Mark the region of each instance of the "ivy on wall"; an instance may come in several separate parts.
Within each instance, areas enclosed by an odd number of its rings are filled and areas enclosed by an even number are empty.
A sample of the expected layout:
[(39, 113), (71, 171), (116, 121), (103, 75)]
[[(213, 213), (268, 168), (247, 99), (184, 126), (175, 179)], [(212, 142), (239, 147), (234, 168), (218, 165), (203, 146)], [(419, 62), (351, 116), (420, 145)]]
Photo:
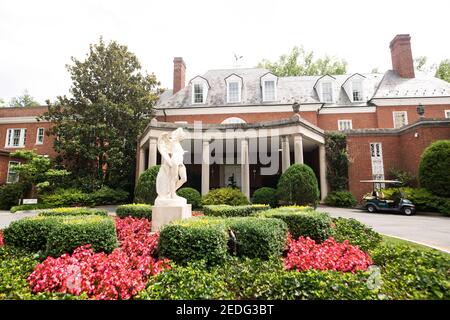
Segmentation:
[(325, 143), (327, 166), (327, 178), (331, 191), (348, 190), (348, 168), (350, 162), (346, 147), (347, 146), (346, 135), (341, 133), (326, 133), (325, 139)]

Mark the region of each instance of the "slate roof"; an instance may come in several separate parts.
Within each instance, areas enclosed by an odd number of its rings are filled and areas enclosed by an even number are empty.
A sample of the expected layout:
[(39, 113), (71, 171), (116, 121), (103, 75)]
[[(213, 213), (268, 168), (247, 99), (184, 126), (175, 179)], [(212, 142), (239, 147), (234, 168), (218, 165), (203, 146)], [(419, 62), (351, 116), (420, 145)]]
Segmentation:
[[(277, 101), (267, 102), (262, 102), (262, 91), (260, 83), (260, 78), (270, 71), (263, 68), (240, 68), (238, 69), (229, 69), (211, 70), (200, 76), (206, 79), (210, 87), (205, 104), (200, 105), (196, 104), (195, 107), (221, 106), (265, 105), (276, 104), (291, 104), (295, 102), (306, 104), (321, 103), (314, 85), (322, 76), (279, 77), (277, 85)], [(444, 81), (416, 71), (416, 78), (406, 79), (399, 77), (395, 71), (388, 71), (384, 74), (377, 73), (359, 74), (364, 77), (363, 86), (363, 102), (351, 102), (342, 85), (355, 74), (333, 75), (338, 94), (335, 103), (326, 105), (365, 106), (373, 98), (425, 97), (436, 96), (450, 96), (450, 84)], [(191, 86), (189, 82), (186, 87), (171, 96), (171, 90), (166, 91), (158, 101), (157, 108), (178, 108), (191, 107)], [(226, 103), (226, 84), (225, 79), (232, 74), (242, 77), (243, 85), (240, 103)]]

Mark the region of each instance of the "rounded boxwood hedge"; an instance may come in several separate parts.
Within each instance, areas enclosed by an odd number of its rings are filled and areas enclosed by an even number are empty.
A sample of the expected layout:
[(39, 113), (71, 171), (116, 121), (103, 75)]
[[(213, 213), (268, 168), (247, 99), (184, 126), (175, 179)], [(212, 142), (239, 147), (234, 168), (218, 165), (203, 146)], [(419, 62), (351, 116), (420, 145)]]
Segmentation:
[(178, 196), (185, 198), (186, 198), (188, 204), (191, 204), (193, 209), (197, 209), (201, 207), (201, 202), (202, 198), (200, 192), (193, 188), (187, 187), (183, 187), (185, 188), (181, 188), (176, 192)]
[(205, 205), (222, 205), (222, 204), (234, 206), (241, 205), (245, 205), (249, 204), (249, 202), (245, 195), (238, 189), (233, 188), (229, 187), (221, 188), (210, 190), (207, 195), (202, 199), (202, 204)]
[(425, 188), (432, 192), (433, 194), (444, 197), (450, 197), (450, 140), (441, 140), (433, 143), (425, 149), (421, 157), (419, 168), (419, 180), (421, 187)]
[(350, 208), (355, 206), (357, 203), (357, 201), (351, 192), (343, 190), (341, 191), (335, 191), (328, 193), (328, 194), (324, 201), (327, 205), (331, 206), (340, 207), (346, 207)]
[(277, 195), (280, 202), (285, 204), (308, 205), (316, 205), (319, 199), (319, 191), (317, 179), (312, 169), (308, 166), (304, 164), (293, 164), (282, 174), (278, 182), (277, 189)]
[(108, 215), (108, 211), (104, 209), (91, 208), (79, 207), (64, 207), (62, 208), (58, 208), (42, 211), (37, 215), (40, 216), (80, 216), (93, 215), (106, 216)]
[(268, 218), (275, 218), (283, 220), (286, 223), (293, 238), (297, 239), (301, 236), (310, 238), (318, 242), (322, 242), (332, 235), (332, 219), (327, 213), (319, 212), (312, 210), (301, 210), (293, 208), (285, 208), (281, 207), (281, 208), (269, 210), (264, 212), (258, 213), (256, 216)]
[(135, 202), (138, 203), (153, 204), (157, 196), (156, 187), (156, 178), (161, 166), (157, 165), (149, 168), (142, 173), (139, 178), (137, 184), (135, 188)]
[(129, 217), (140, 218), (138, 219), (145, 218), (151, 221), (152, 215), (152, 206), (147, 204), (124, 204), (126, 205), (121, 205), (117, 207), (116, 211), (116, 215), (121, 218)]
[(277, 190), (273, 188), (267, 187), (263, 187), (258, 189), (253, 193), (252, 199), (252, 203), (257, 204), (265, 204), (269, 205), (273, 208), (277, 207), (278, 203)]
[(270, 209), (269, 205), (243, 205), (239, 206), (221, 205), (207, 205), (203, 207), (203, 213), (208, 216), (223, 217), (249, 216), (254, 214), (258, 212)]

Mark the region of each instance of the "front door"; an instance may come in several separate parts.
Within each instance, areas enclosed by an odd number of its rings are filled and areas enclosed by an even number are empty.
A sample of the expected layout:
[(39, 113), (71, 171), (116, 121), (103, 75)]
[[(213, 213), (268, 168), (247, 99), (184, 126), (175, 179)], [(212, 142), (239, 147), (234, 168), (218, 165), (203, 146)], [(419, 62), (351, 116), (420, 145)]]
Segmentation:
[(240, 188), (241, 186), (241, 166), (239, 165), (224, 165), (224, 185), (226, 186), (230, 186), (231, 184), (231, 177), (233, 177), (237, 187)]

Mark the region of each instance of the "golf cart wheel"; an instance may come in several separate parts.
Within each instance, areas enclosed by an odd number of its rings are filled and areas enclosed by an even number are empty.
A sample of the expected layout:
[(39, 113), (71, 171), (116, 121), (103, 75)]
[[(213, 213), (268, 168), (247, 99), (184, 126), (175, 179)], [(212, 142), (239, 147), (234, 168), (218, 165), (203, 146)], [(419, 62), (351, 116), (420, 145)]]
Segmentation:
[(403, 214), (404, 214), (409, 216), (414, 214), (415, 213), (413, 209), (409, 207), (403, 207), (402, 210)]
[(367, 205), (367, 206), (366, 208), (369, 213), (375, 213), (376, 211), (376, 207), (373, 205)]

